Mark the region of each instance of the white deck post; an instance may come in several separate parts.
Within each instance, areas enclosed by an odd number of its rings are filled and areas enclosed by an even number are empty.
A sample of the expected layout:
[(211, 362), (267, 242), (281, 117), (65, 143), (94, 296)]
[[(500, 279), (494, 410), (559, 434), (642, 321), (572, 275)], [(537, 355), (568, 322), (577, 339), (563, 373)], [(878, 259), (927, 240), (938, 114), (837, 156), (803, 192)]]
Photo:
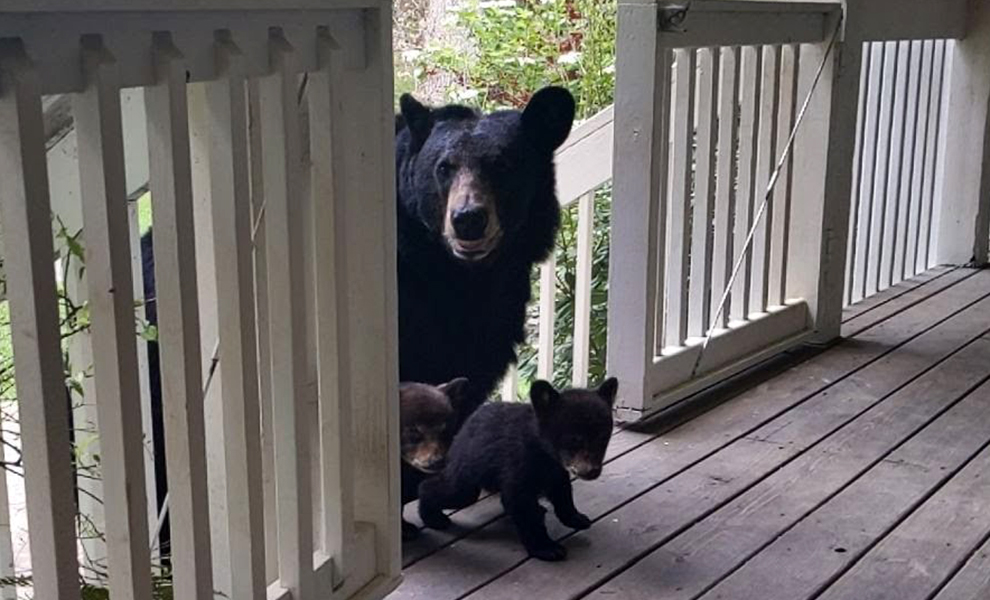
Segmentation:
[(623, 382), (619, 407), (641, 409), (652, 395), (648, 378), (652, 364), (656, 318), (658, 231), (664, 231), (661, 182), (661, 170), (666, 166), (667, 128), (662, 111), (662, 98), (669, 84), (669, 65), (660, 56), (657, 8), (655, 0), (620, 3), (618, 11), (617, 69), (615, 123), (614, 184), (609, 278), (611, 291), (608, 301), (608, 373)]
[[(814, 324), (816, 341), (824, 342), (838, 337), (842, 313), (853, 164), (855, 146), (862, 51), (862, 42), (847, 26), (844, 40), (836, 42), (814, 94), (795, 143), (794, 152), (793, 214), (800, 216), (792, 220), (790, 262), (796, 267), (788, 270), (787, 296), (806, 298)], [(827, 47), (827, 40), (820, 44), (803, 46), (802, 50), (798, 102), (803, 102)]]
[(946, 119), (943, 125), (944, 139), (948, 141), (940, 150), (941, 189), (935, 190), (940, 197), (941, 209), (938, 217), (936, 263), (943, 264), (987, 263), (988, 257), (988, 241), (990, 237), (990, 115), (990, 3), (983, 1), (969, 1), (966, 37), (957, 41), (947, 64), (948, 92)]
[(39, 79), (19, 44), (4, 43), (0, 45), (0, 180), (0, 222), (6, 247), (21, 249), (5, 257), (9, 302), (25, 467), (31, 475), (25, 481), (33, 572), (39, 575), (33, 586), (36, 597), (57, 600), (79, 600), (79, 594), (73, 502), (74, 483), (70, 464), (71, 450), (59, 332), (48, 182), (43, 133)]
[(401, 561), (399, 510), (398, 444), (389, 443), (399, 436), (398, 403), (396, 240), (394, 173), (394, 128), (391, 38), (391, 3), (382, 1), (376, 9), (365, 11), (361, 20), (346, 27), (341, 22), (331, 31), (345, 52), (343, 68), (336, 71), (335, 101), (340, 128), (333, 131), (348, 143), (347, 151), (338, 154), (334, 167), (342, 166), (344, 175), (334, 186), (338, 276), (338, 312), (347, 317), (338, 321), (341, 372), (349, 378), (348, 386), (337, 393), (349, 396), (353, 417), (353, 450), (350, 455), (354, 475), (355, 519), (375, 525), (378, 575), (390, 581), (400, 573)]

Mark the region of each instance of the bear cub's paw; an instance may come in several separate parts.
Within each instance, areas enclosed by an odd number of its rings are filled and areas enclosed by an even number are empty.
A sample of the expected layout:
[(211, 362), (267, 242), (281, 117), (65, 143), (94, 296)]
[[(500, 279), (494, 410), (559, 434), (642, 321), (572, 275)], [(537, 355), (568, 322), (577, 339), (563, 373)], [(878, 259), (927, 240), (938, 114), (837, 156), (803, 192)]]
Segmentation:
[(527, 548), (529, 555), (540, 560), (551, 562), (557, 562), (565, 560), (567, 556), (567, 551), (565, 547), (556, 542), (548, 541), (547, 543)]
[(565, 526), (577, 530), (585, 530), (590, 528), (592, 524), (591, 519), (582, 513), (576, 511), (572, 514), (558, 514), (557, 517), (560, 522)]
[(420, 516), (422, 521), (425, 526), (432, 529), (441, 530), (449, 528), (452, 523), (449, 517), (441, 511), (424, 511), (421, 504)]

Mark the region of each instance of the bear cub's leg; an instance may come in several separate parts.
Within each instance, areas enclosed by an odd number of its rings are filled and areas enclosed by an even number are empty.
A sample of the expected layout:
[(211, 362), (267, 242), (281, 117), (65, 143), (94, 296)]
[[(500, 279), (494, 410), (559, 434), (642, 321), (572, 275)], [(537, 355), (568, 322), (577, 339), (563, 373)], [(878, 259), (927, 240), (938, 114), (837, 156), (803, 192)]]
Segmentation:
[(545, 509), (539, 504), (538, 496), (527, 490), (511, 489), (503, 489), (502, 494), (502, 503), (506, 512), (512, 519), (522, 543), (531, 557), (546, 561), (560, 561), (566, 558), (567, 553), (565, 547), (550, 538), (545, 525)]
[(591, 520), (585, 515), (578, 511), (574, 504), (571, 480), (566, 476), (556, 478), (548, 487), (547, 498), (553, 506), (556, 517), (564, 526), (577, 530), (585, 530), (591, 526)]
[(446, 529), (451, 523), (449, 517), (442, 511), (446, 509), (459, 509), (467, 507), (476, 502), (480, 495), (480, 488), (471, 484), (458, 481), (444, 473), (423, 482), (419, 489), (419, 512), (421, 520), (426, 527), (439, 530)]

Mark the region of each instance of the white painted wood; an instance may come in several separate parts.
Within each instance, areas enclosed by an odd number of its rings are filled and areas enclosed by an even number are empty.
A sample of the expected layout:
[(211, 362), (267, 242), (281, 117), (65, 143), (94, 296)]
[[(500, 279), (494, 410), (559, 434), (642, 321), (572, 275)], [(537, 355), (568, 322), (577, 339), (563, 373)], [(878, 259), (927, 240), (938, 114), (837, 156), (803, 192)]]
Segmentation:
[(867, 91), (870, 84), (869, 77), (873, 44), (864, 43), (863, 48), (860, 75), (855, 149), (853, 157), (853, 167), (850, 200), (851, 207), (849, 233), (847, 241), (846, 272), (844, 287), (844, 296), (846, 305), (852, 304), (856, 286), (856, 270), (858, 251), (858, 238), (860, 207), (862, 193), (861, 189), (864, 173), (864, 146), (867, 142), (866, 129)]
[(319, 401), (321, 484), (322, 496), (321, 517), (321, 551), (332, 560), (335, 588), (347, 579), (352, 566), (354, 537), (354, 498), (352, 465), (346, 456), (353, 442), (352, 412), (348, 392), (350, 374), (341, 367), (338, 322), (349, 317), (338, 309), (338, 299), (344, 292), (337, 283), (335, 265), (346, 266), (346, 251), (338, 251), (338, 229), (346, 215), (337, 213), (338, 195), (343, 192), (343, 163), (339, 156), (347, 151), (347, 140), (343, 138), (334, 100), (336, 85), (335, 72), (341, 68), (339, 46), (327, 33), (320, 37), (320, 71), (309, 74), (308, 91), (314, 239), (314, 272), (317, 315), (317, 347), (319, 366)]
[(647, 379), (649, 367), (652, 363), (657, 313), (657, 282), (665, 280), (662, 268), (664, 257), (658, 255), (665, 242), (661, 233), (666, 230), (663, 189), (661, 172), (667, 169), (668, 116), (663, 110), (666, 104), (664, 97), (670, 84), (670, 53), (659, 51), (660, 34), (657, 30), (655, 6), (620, 4), (618, 10), (617, 64), (614, 175), (609, 269), (610, 291), (608, 302), (608, 346), (607, 371), (624, 383), (616, 405), (640, 410), (652, 395)]
[(923, 43), (919, 41), (911, 41), (909, 51), (907, 101), (904, 136), (904, 152), (901, 170), (901, 200), (905, 214), (900, 221), (901, 230), (894, 270), (894, 280), (906, 279), (916, 274), (914, 258), (917, 245), (917, 230), (920, 195), (915, 193), (917, 177), (914, 166), (918, 147), (917, 125), (919, 118), (919, 99), (921, 88), (921, 64)]
[(516, 401), (517, 397), (518, 381), (518, 367), (514, 364), (509, 366), (507, 371), (503, 378), (500, 388), (500, 401), (507, 402)]
[[(147, 502), (147, 522), (151, 539), (151, 550), (153, 558), (159, 555), (159, 541), (155, 536), (159, 516), (157, 502), (157, 483), (155, 475), (155, 462), (153, 416), (150, 392), (150, 378), (148, 356), (148, 344), (139, 339), (137, 346), (137, 355), (142, 423), (142, 441), (144, 448), (145, 487)], [(128, 213), (131, 269), (133, 280), (133, 292), (135, 299), (141, 303), (141, 307), (136, 310), (139, 319), (144, 320), (146, 300), (144, 293), (144, 283), (138, 205), (137, 201), (128, 201)]]
[[(398, 396), (395, 178), (394, 169), (394, 127), (390, 4), (382, 3), (379, 10), (363, 12), (355, 23), (342, 22), (330, 32), (342, 47), (344, 64), (353, 66), (341, 70), (340, 82), (335, 88), (341, 139), (347, 140), (348, 151), (342, 154), (341, 189), (334, 195), (338, 208), (337, 249), (346, 248), (346, 269), (338, 269), (338, 287), (346, 292), (338, 300), (338, 310), (348, 317), (337, 322), (342, 352), (351, 376), (348, 391), (354, 419), (354, 444), (350, 457), (354, 471), (355, 519), (375, 526), (377, 574), (387, 586), (396, 583), (401, 567), (399, 466), (398, 443), (399, 429)], [(353, 41), (347, 32), (363, 32)]]
[[(768, 305), (783, 305), (787, 299), (786, 281), (789, 264), (792, 196), (793, 184), (793, 151), (782, 166), (776, 186), (772, 208), (773, 214), (770, 238), (769, 264), (767, 273), (768, 295)], [(784, 149), (795, 125), (797, 113), (800, 108), (797, 94), (800, 64), (800, 52), (797, 45), (786, 45), (781, 48), (779, 81), (778, 118), (775, 159)], [(816, 64), (810, 68), (817, 68)]]
[(557, 195), (561, 206), (567, 206), (608, 181), (612, 179), (612, 169), (614, 141), (614, 107), (610, 106), (574, 128), (568, 138), (555, 153)]
[(636, 420), (663, 409), (750, 366), (806, 341), (809, 335), (808, 306), (802, 301), (794, 301), (785, 306), (771, 308), (767, 313), (754, 314), (748, 321), (733, 321), (727, 329), (719, 330), (712, 338), (702, 360), (698, 376), (690, 377), (701, 347), (701, 339), (695, 337), (684, 347), (673, 349), (666, 355), (656, 359), (651, 369), (654, 386), (658, 391), (643, 411), (619, 411), (619, 420)]
[(212, 567), (205, 455), (205, 438), (196, 267), (188, 115), (183, 57), (167, 37), (159, 35), (152, 54), (159, 82), (145, 92), (148, 132), (152, 202), (156, 226), (154, 236), (156, 296), (158, 310), (163, 414), (168, 475), (173, 575), (176, 594), (184, 598), (205, 599), (213, 597)]
[(739, 140), (739, 98), (741, 61), (739, 47), (721, 48), (721, 57), (719, 91), (718, 154), (716, 184), (715, 232), (713, 253), (712, 294), (712, 326), (722, 328), (727, 326), (732, 308), (730, 295), (720, 315), (715, 314), (720, 300), (728, 287), (734, 265), (734, 219), (737, 199), (736, 172), (739, 162), (737, 147)]
[(101, 441), (101, 472), (103, 477), (110, 592), (116, 599), (129, 600), (151, 599), (149, 545), (144, 479), (143, 446), (137, 432), (141, 431), (140, 403), (134, 401), (140, 393), (137, 371), (136, 338), (130, 266), (123, 147), (120, 112), (120, 92), (114, 59), (97, 38), (84, 38), (83, 43), (83, 66), (88, 84), (86, 90), (73, 98), (79, 149), (79, 161), (86, 246), (86, 258), (92, 326), (95, 377)]
[(960, 264), (973, 258), (977, 264), (987, 263), (987, 240), (990, 236), (990, 123), (990, 39), (990, 6), (985, 2), (970, 2), (967, 34), (964, 39), (954, 41), (947, 65), (945, 137), (947, 141), (941, 162), (943, 169), (939, 194), (941, 206), (937, 248), (933, 263)]
[(595, 192), (591, 191), (579, 198), (577, 212), (577, 231), (576, 252), (573, 345), (573, 364), (572, 385), (578, 387), (587, 386), (590, 366), (590, 342), (594, 232), (595, 228), (594, 217)]
[(880, 272), (884, 253), (883, 236), (887, 215), (888, 159), (894, 126), (894, 93), (898, 47), (897, 42), (884, 42), (880, 107), (878, 121), (878, 137), (873, 162), (873, 191), (871, 195), (871, 204), (870, 225), (868, 233), (868, 243), (865, 249), (867, 261), (865, 272), (864, 298), (879, 292)]
[[(932, 187), (933, 216), (930, 235), (928, 263), (932, 268), (938, 264), (938, 239), (941, 228), (941, 220), (945, 214), (942, 191), (945, 184), (945, 159), (948, 141), (946, 124), (949, 110), (947, 89), (949, 81), (948, 76), (948, 65), (951, 59), (955, 45), (955, 40), (941, 40), (943, 54), (939, 76), (938, 93), (939, 93), (934, 161)], [(990, 239), (990, 196), (983, 195), (978, 197), (975, 209), (976, 214), (973, 226), (976, 232), (977, 240), (985, 240), (975, 242), (972, 264), (981, 264), (987, 262), (979, 257), (988, 251), (988, 243), (984, 241)], [(988, 100), (988, 121), (985, 128), (984, 153), (990, 144), (990, 100)], [(981, 168), (980, 185), (982, 191), (990, 191), (990, 178), (984, 183), (983, 178), (987, 173), (986, 168)], [(990, 158), (986, 164), (990, 166)]]
[(944, 42), (934, 41), (932, 51), (931, 87), (929, 97), (925, 156), (923, 167), (921, 230), (919, 236), (918, 256), (916, 266), (919, 271), (927, 269), (933, 254), (931, 241), (935, 231), (933, 224), (935, 219), (934, 208), (934, 181), (937, 159), (940, 123), (942, 88), (941, 83), (944, 70)]
[(273, 74), (260, 81), (261, 136), (266, 149), (263, 155), (266, 233), (266, 256), (268, 280), (269, 320), (272, 377), (273, 417), (278, 534), (279, 582), (296, 597), (303, 599), (314, 593), (312, 566), (312, 519), (310, 480), (310, 452), (304, 407), (302, 402), (305, 362), (305, 299), (303, 287), (303, 229), (306, 225), (301, 218), (299, 135), (296, 108), (296, 59), (293, 47), (283, 38), (276, 35), (270, 39)]
[(670, 181), (668, 197), (669, 207), (667, 262), (667, 276), (666, 297), (667, 305), (665, 330), (667, 346), (680, 346), (688, 336), (689, 285), (688, 280), (690, 269), (690, 226), (689, 213), (693, 193), (692, 187), (693, 156), (697, 59), (696, 50), (675, 50), (675, 82), (672, 95), (673, 140), (670, 161)]
[(17, 391), (25, 470), (31, 474), (25, 481), (33, 572), (38, 576), (34, 584), (34, 595), (55, 600), (76, 600), (80, 598), (76, 552), (74, 490), (64, 376), (62, 366), (55, 276), (47, 166), (45, 154), (39, 78), (18, 44), (6, 42), (0, 46), (0, 181), (0, 219), (5, 247), (21, 249), (5, 257)]
[(213, 238), (210, 159), (210, 119), (205, 87), (202, 83), (187, 84), (187, 105), (194, 206), (194, 235), (197, 260), (196, 270), (199, 310), (201, 367), (203, 376), (205, 427), (209, 434), (206, 440), (206, 451), (209, 498), (212, 560), (214, 585), (219, 593), (228, 594), (228, 590), (223, 589), (223, 583), (230, 580), (226, 525), (227, 521), (225, 448), (222, 408), (223, 378), (215, 363), (219, 350), (219, 308), (216, 286), (216, 267), (213, 246)]
[(828, 16), (838, 9), (838, 5), (824, 2), (783, 4), (779, 3), (730, 2), (706, 0), (695, 0), (691, 5), (683, 27), (664, 36), (664, 44), (676, 48), (715, 46), (798, 43), (810, 43), (822, 41)]
[(670, 50), (659, 50), (657, 69), (664, 82), (659, 99), (659, 117), (665, 125), (665, 129), (657, 134), (662, 134), (663, 154), (663, 164), (660, 168), (658, 193), (660, 200), (658, 215), (657, 233), (660, 237), (655, 246), (656, 257), (654, 266), (655, 274), (653, 302), (654, 310), (651, 320), (654, 326), (652, 345), (653, 349), (652, 356), (660, 356), (666, 344), (666, 322), (668, 294), (667, 262), (668, 252), (667, 246), (668, 232), (668, 200), (670, 185), (670, 158), (673, 154), (673, 127), (672, 95), (676, 78), (674, 52)]
[(909, 235), (912, 240), (912, 253), (905, 258), (915, 272), (923, 262), (918, 259), (924, 255), (922, 239), (923, 224), (929, 219), (924, 214), (924, 203), (922, 198), (926, 180), (925, 173), (926, 156), (928, 151), (929, 125), (930, 108), (932, 93), (934, 46), (934, 41), (923, 41), (922, 46), (918, 103), (917, 108), (918, 114), (917, 118), (915, 150), (913, 165), (914, 176), (911, 192), (914, 199), (914, 224)]
[(210, 153), (209, 157), (215, 270), (218, 304), (225, 308), (218, 313), (220, 346), (219, 368), (224, 384), (221, 395), (226, 483), (226, 544), (229, 554), (229, 566), (221, 571), (230, 574), (229, 580), (218, 584), (233, 597), (258, 600), (264, 597), (266, 586), (264, 569), (265, 547), (261, 470), (260, 419), (255, 312), (253, 299), (254, 283), (252, 268), (252, 232), (247, 145), (247, 115), (243, 55), (233, 41), (221, 38), (216, 45), (219, 79), (206, 85), (206, 96), (210, 127)]
[(537, 370), (536, 374), (538, 378), (552, 381), (554, 372), (554, 345), (556, 286), (556, 260), (555, 253), (552, 253), (540, 268), (539, 305), (539, 326), (537, 348)]
[[(757, 212), (765, 198), (769, 180), (777, 161), (777, 143), (780, 107), (780, 64), (781, 46), (764, 46), (762, 68), (760, 77), (761, 99), (759, 106), (758, 137), (757, 143), (754, 206)], [(751, 301), (750, 311), (764, 312), (768, 306), (772, 233), (774, 227), (775, 201), (784, 199), (779, 187), (774, 190), (768, 206), (761, 219), (757, 222), (752, 244)]]
[(763, 54), (758, 47), (749, 46), (742, 49), (740, 80), (741, 86), (739, 140), (739, 156), (737, 182), (737, 197), (734, 234), (733, 265), (742, 257), (743, 263), (732, 289), (732, 302), (730, 315), (732, 319), (746, 319), (750, 313), (751, 272), (753, 263), (751, 250), (746, 250), (744, 245), (752, 225), (758, 193), (756, 174), (758, 139), (757, 119), (762, 87), (759, 82), (762, 70)]
[(277, 513), (276, 506), (273, 421), (272, 378), (269, 332), (268, 287), (266, 258), (265, 211), (262, 156), (261, 119), (258, 81), (254, 79), (247, 83), (247, 92), (249, 116), (249, 145), (252, 222), (253, 229), (255, 289), (255, 312), (258, 353), (258, 371), (261, 431), (263, 505), (265, 532), (265, 583), (270, 584), (277, 580), (278, 574)]
[(818, 65), (825, 60), (818, 87), (811, 99), (806, 118), (795, 146), (794, 170), (795, 176), (792, 199), (791, 263), (802, 267), (789, 269), (787, 289), (791, 298), (805, 298), (813, 324), (813, 342), (826, 342), (839, 336), (843, 306), (843, 286), (849, 225), (852, 166), (856, 135), (858, 89), (862, 65), (862, 39), (852, 39), (847, 30), (846, 41), (836, 41), (831, 54), (826, 61), (827, 44), (802, 47), (801, 68), (798, 97), (803, 101), (815, 77)]
[(710, 326), (712, 295), (713, 245), (713, 231), (716, 185), (716, 154), (718, 143), (718, 89), (720, 61), (717, 48), (706, 48), (698, 51), (698, 82), (696, 112), (696, 138), (691, 239), (689, 306), (688, 311), (688, 335), (697, 336), (704, 335)]
[(875, 191), (877, 185), (876, 162), (879, 151), (882, 126), (881, 119), (884, 91), (884, 70), (886, 47), (884, 43), (873, 43), (872, 46), (866, 109), (864, 140), (861, 156), (862, 164), (862, 175), (860, 179), (859, 212), (857, 235), (857, 261), (854, 267), (854, 289), (851, 300), (855, 302), (868, 295), (867, 286), (873, 228)]
[(879, 275), (878, 290), (884, 290), (892, 285), (895, 265), (899, 222), (902, 213), (901, 190), (901, 167), (905, 146), (906, 111), (909, 55), (910, 42), (896, 42), (896, 61), (894, 67), (894, 84), (890, 98), (892, 105), (892, 129), (887, 159), (886, 208), (883, 218), (883, 231), (881, 243), (882, 250), (879, 262)]

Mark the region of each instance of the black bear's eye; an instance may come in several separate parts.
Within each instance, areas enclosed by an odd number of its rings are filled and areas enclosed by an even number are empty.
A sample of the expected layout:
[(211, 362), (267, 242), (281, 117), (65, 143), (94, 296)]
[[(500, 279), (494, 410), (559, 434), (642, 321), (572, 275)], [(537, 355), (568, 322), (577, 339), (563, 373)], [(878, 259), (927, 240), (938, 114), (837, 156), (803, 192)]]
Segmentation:
[(450, 176), (454, 169), (453, 165), (448, 161), (444, 160), (439, 163), (436, 168), (437, 176), (441, 179), (446, 179)]

